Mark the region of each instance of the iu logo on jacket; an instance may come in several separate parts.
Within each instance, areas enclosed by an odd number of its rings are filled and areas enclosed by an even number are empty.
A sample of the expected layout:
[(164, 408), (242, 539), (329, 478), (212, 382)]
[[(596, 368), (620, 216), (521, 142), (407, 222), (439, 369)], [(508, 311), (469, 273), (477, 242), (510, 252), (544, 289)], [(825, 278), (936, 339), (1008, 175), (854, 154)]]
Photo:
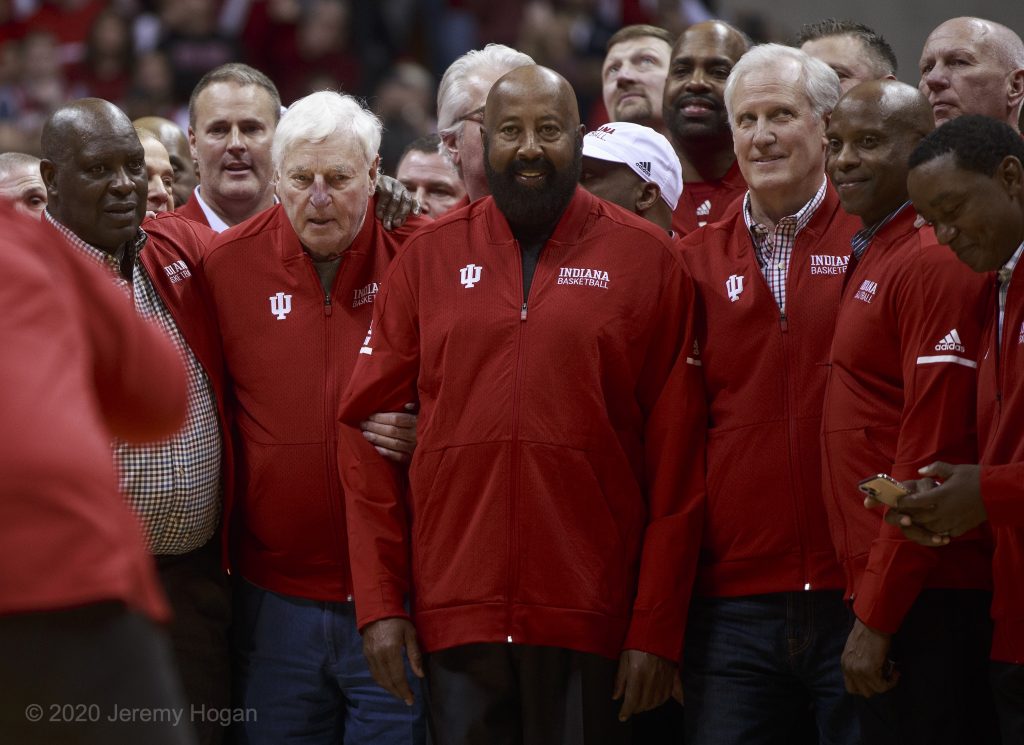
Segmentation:
[(292, 306), (292, 295), (281, 292), (277, 292), (274, 296), (269, 297), (272, 314), (279, 320), (285, 320), (286, 316), (291, 312)]

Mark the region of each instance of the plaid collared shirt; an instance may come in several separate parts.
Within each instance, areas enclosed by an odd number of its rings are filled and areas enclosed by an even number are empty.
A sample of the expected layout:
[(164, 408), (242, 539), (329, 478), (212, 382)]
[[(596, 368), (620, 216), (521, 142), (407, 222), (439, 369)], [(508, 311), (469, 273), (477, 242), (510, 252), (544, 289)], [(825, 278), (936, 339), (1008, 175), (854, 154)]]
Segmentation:
[(119, 487), (145, 526), (149, 551), (157, 555), (180, 554), (199, 548), (212, 538), (219, 524), (222, 509), (220, 475), (222, 448), (215, 398), (207, 376), (183, 338), (172, 316), (154, 288), (139, 259), (148, 236), (142, 231), (127, 249), (133, 253), (131, 285), (120, 274), (117, 258), (85, 242), (44, 212), (46, 218), (74, 248), (112, 272), (112, 278), (131, 298), (138, 314), (157, 323), (173, 343), (185, 363), (188, 381), (188, 414), (183, 428), (167, 439), (147, 444), (128, 444), (115, 439), (113, 446), (114, 458), (119, 474)]
[(1001, 346), (1006, 301), (1010, 282), (1015, 268), (1021, 257), (1024, 252), (1024, 242), (1022, 242), (1011, 257), (1002, 268), (998, 271), (997, 276), (999, 292), (998, 297), (998, 341)]
[(785, 313), (786, 291), (786, 282), (793, 249), (797, 235), (809, 222), (824, 199), (826, 192), (827, 180), (823, 177), (822, 185), (812, 199), (795, 214), (780, 219), (772, 231), (767, 225), (755, 222), (752, 214), (749, 190), (744, 197), (743, 206), (743, 215), (754, 245), (756, 257), (771, 291), (781, 311)]
[(852, 255), (855, 260), (859, 261), (863, 256), (875, 235), (887, 224), (893, 220), (910, 202), (909, 198), (895, 210), (873, 225), (862, 229), (856, 232), (851, 239)]

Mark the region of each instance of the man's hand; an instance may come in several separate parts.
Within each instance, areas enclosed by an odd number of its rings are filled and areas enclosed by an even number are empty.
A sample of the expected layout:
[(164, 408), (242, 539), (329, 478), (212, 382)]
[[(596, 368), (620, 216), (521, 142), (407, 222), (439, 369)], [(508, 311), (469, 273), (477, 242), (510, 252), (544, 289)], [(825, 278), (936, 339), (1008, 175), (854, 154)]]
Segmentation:
[(420, 214), (420, 206), (415, 197), (396, 179), (382, 174), (378, 177), (375, 191), (376, 201), (376, 217), (381, 220), (385, 229), (390, 231), (403, 225), (410, 214)]
[(888, 657), (891, 644), (891, 635), (872, 629), (857, 619), (846, 643), (841, 659), (846, 688), (849, 693), (867, 698), (890, 690), (897, 684), (899, 677), (898, 672), (892, 669)]
[(374, 679), (384, 689), (410, 706), (414, 703), (414, 695), (408, 683), (402, 657), (402, 650), (404, 646), (413, 673), (420, 678), (424, 677), (422, 658), (415, 629), (411, 622), (402, 618), (387, 618), (369, 624), (363, 631), (363, 651)]
[[(906, 483), (913, 493), (901, 498), (896, 509), (890, 511), (886, 517), (887, 522), (900, 527), (908, 537), (921, 543), (921, 536), (913, 533), (915, 527), (931, 533), (929, 545), (935, 546), (949, 544), (951, 537), (959, 536), (984, 522), (988, 518), (980, 492), (980, 468), (976, 465), (952, 465), (942, 462), (936, 462), (918, 470), (927, 479)], [(943, 483), (932, 488), (929, 479), (940, 479)]]
[(614, 700), (624, 699), (619, 714), (619, 721), (627, 721), (632, 714), (650, 710), (664, 703), (672, 693), (674, 681), (677, 677), (676, 664), (655, 655), (637, 650), (626, 650), (621, 653), (613, 696)]
[(414, 413), (417, 407), (415, 403), (405, 404), (405, 412), (380, 413), (372, 415), (360, 425), (364, 438), (368, 440), (382, 456), (398, 463), (409, 463), (416, 446), (416, 435), (417, 415)]

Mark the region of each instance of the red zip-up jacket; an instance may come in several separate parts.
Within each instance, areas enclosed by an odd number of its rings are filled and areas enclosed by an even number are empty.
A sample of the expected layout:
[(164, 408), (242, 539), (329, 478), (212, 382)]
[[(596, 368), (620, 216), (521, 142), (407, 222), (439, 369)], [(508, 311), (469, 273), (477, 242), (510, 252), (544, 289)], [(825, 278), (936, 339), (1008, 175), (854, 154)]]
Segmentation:
[(179, 427), (186, 413), (186, 381), (180, 357), (158, 328), (138, 318), (123, 294), (113, 286), (107, 273), (79, 254), (52, 229), (14, 214), (7, 206), (0, 208), (0, 307), (0, 409), (3, 419), (0, 472), (0, 615), (70, 608), (113, 599), (160, 622), (168, 619), (169, 611), (144, 542), (142, 528), (119, 493), (110, 450), (111, 435), (135, 442), (164, 437)]
[(747, 190), (747, 185), (737, 164), (735, 162), (720, 180), (708, 182), (687, 182), (672, 216), (672, 229), (678, 234), (685, 236), (708, 224), (728, 219), (734, 214), (737, 200), (741, 201)]
[(965, 267), (948, 248), (937, 244), (932, 229), (916, 230), (914, 209), (908, 205), (875, 235), (863, 257), (847, 277), (837, 320), (823, 414), (824, 490), (835, 547), (846, 574), (846, 597), (855, 597), (854, 611), (867, 626), (894, 634), (922, 588), (991, 589), (991, 543), (986, 531), (973, 531), (939, 551), (905, 539), (900, 530), (881, 521), (881, 512), (865, 510), (858, 481), (885, 472), (900, 480), (918, 479), (917, 469), (932, 462), (976, 463), (975, 427), (976, 362), (991, 282)]
[(695, 593), (707, 596), (740, 596), (775, 592), (842, 588), (843, 578), (831, 540), (821, 492), (820, 425), (829, 351), (851, 237), (860, 222), (842, 211), (831, 183), (821, 205), (796, 237), (787, 278), (787, 310), (783, 316), (762, 274), (741, 208), (730, 220), (709, 225), (677, 243), (695, 281), (698, 303), (698, 335), (709, 407), (706, 507), (701, 548), (691, 547), (688, 561), (699, 564)]
[(209, 227), (209, 223), (204, 213), (194, 192), (189, 201), (173, 210), (175, 214), (199, 223), (204, 226)]
[(1021, 426), (1024, 421), (1024, 261), (1015, 267), (1008, 290), (1001, 345), (997, 340), (998, 304), (994, 294), (989, 310), (982, 356), (979, 362), (978, 427), (981, 456), (981, 493), (995, 541), (993, 564), (994, 597), (992, 615), (995, 620), (992, 653), (993, 660), (1024, 665), (1024, 595), (1021, 591), (1021, 578), (1024, 574), (1024, 433)]
[[(528, 298), (524, 303), (521, 252), (502, 213), (490, 196), (442, 217), (410, 240), (391, 266), (342, 409), (346, 447), (340, 451), (347, 505), (359, 627), (386, 617), (404, 617), (403, 598), (412, 589), (412, 613), (423, 646), (428, 652), (476, 642), (505, 642), (562, 647), (617, 658), (623, 648), (640, 649), (675, 661), (681, 650), (690, 577), (682, 572), (684, 548), (695, 541), (682, 512), (682, 503), (701, 508), (703, 416), (699, 371), (686, 356), (692, 348), (692, 286), (662, 230), (578, 188), (539, 257)], [(406, 497), (377, 453), (360, 437), (356, 424), (368, 414), (409, 400), (419, 388), (419, 443), (410, 470), (411, 493)]]
[(280, 204), (218, 235), (202, 262), (221, 334), (232, 397), (233, 430), (238, 442), (237, 485), (233, 507), (226, 516), (233, 567), (245, 578), (259, 586), (281, 594), (327, 601), (345, 601), (351, 594), (343, 498), (336, 468), (338, 399), (347, 384), (367, 327), (379, 283), (399, 244), (426, 220), (415, 217), (394, 233), (385, 232), (373, 216), (374, 202), (370, 201), (362, 228), (342, 257), (330, 294), (325, 293), (321, 281)]

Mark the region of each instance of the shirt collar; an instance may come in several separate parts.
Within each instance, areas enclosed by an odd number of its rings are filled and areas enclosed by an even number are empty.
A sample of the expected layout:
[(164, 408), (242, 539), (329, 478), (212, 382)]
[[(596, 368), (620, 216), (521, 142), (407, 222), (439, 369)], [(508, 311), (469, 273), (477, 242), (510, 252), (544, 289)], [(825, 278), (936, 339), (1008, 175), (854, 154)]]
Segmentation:
[(203, 199), (200, 190), (202, 185), (197, 185), (194, 191), (193, 197), (197, 202), (204, 214), (211, 229), (218, 233), (220, 233), (230, 228), (212, 209)]
[(1004, 283), (1008, 281), (1012, 275), (1015, 268), (1024, 252), (1024, 242), (1022, 242), (1015, 251), (1014, 253), (998, 272), (997, 276), (1000, 283)]
[[(118, 257), (92, 245), (83, 240), (76, 234), (53, 217), (48, 210), (44, 210), (44, 219), (63, 236), (68, 243), (99, 264), (108, 268), (116, 274), (120, 276), (120, 267)], [(133, 255), (133, 262), (146, 243), (148, 236), (140, 227), (137, 234), (130, 242), (128, 249)]]
[(872, 225), (864, 228), (856, 232), (851, 239), (852, 252), (854, 257), (859, 260), (862, 257), (874, 236), (887, 224), (893, 220), (910, 202), (909, 198), (893, 211)]
[[(827, 178), (823, 177), (822, 183), (815, 195), (797, 212), (778, 221), (780, 224), (784, 221), (794, 221), (796, 226), (794, 236), (802, 230), (810, 221), (823, 201), (827, 190)], [(772, 232), (767, 225), (756, 222), (753, 216), (750, 198), (750, 190), (744, 195), (743, 210), (744, 219), (751, 236), (758, 241)]]

